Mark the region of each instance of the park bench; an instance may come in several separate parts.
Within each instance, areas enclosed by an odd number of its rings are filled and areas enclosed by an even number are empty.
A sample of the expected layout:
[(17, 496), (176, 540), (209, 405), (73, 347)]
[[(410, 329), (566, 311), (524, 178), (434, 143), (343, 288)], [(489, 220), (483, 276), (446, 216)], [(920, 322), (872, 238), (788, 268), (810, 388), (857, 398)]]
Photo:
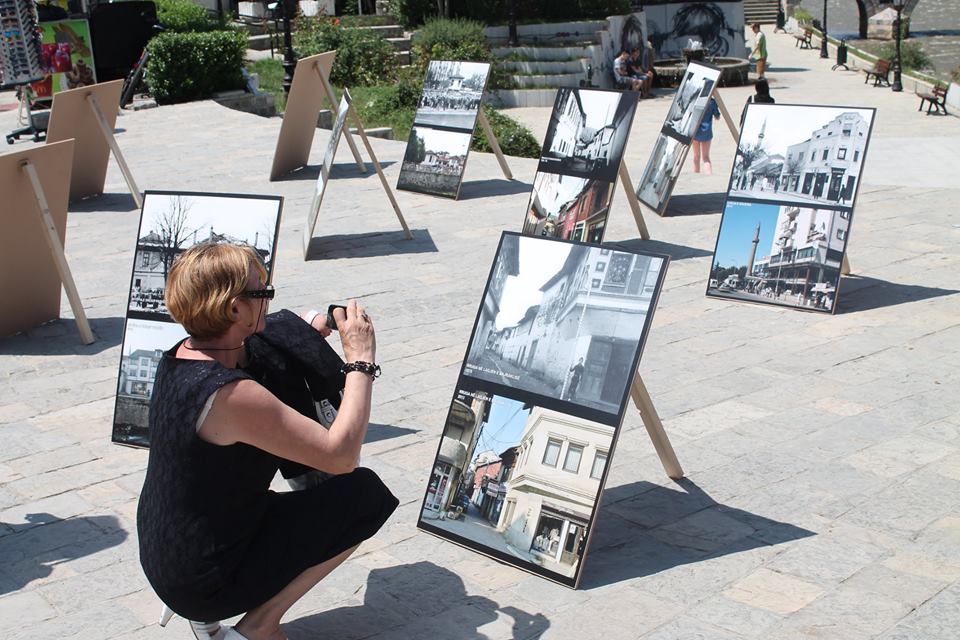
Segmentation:
[(942, 109), (943, 115), (947, 115), (946, 100), (947, 88), (943, 85), (938, 84), (932, 87), (931, 93), (922, 93), (918, 92), (917, 95), (921, 98), (919, 110), (922, 110), (925, 103), (929, 103), (927, 109), (927, 116), (932, 112), (940, 113)]
[(890, 86), (889, 78), (890, 66), (890, 61), (883, 59), (878, 59), (874, 64), (872, 68), (865, 70), (865, 85), (873, 76), (875, 87), (883, 85)]
[(802, 49), (813, 49), (812, 40), (813, 32), (811, 28), (805, 28), (802, 34), (795, 34), (794, 37), (796, 41), (794, 45)]

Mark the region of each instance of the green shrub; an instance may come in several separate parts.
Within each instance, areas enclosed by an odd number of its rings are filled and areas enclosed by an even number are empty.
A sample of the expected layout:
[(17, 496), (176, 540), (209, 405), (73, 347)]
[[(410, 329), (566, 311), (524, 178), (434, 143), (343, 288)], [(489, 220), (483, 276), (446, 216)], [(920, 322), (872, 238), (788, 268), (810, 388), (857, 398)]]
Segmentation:
[(160, 103), (174, 103), (206, 98), (215, 92), (242, 88), (244, 84), (241, 70), (246, 50), (246, 38), (241, 34), (231, 31), (212, 31), (201, 33), (162, 33), (152, 39), (148, 46), (150, 55), (147, 65), (147, 82), (152, 95)]
[(956, 66), (949, 74), (951, 82), (956, 83), (960, 83), (960, 65)]
[[(540, 156), (541, 146), (529, 129), (507, 116), (489, 107), (484, 106), (484, 112), (504, 154), (519, 157), (536, 158)], [(493, 152), (482, 128), (478, 126), (475, 132), (471, 145), (471, 149), (482, 152)]]
[[(932, 68), (932, 61), (923, 49), (921, 44), (917, 42), (903, 41), (901, 44), (901, 61), (903, 70), (923, 70)], [(876, 55), (881, 58), (888, 60), (892, 63), (896, 56), (896, 47), (895, 42), (887, 42), (876, 48)]]
[(813, 15), (807, 11), (797, 6), (793, 11), (792, 16), (801, 24), (808, 25), (812, 24), (813, 19)]
[(205, 8), (189, 0), (155, 0), (158, 21), (167, 31), (180, 32), (203, 32), (218, 29), (220, 25), (208, 12)]
[[(493, 63), (494, 59), (484, 36), (482, 23), (473, 20), (461, 19), (445, 19), (435, 18), (427, 21), (421, 29), (416, 32), (411, 48), (414, 64), (423, 74), (431, 60), (455, 60)], [(491, 74), (487, 84), (489, 89), (512, 88), (512, 82), (509, 75), (495, 64), (491, 64)]]
[(389, 0), (388, 5), (388, 12), (395, 17), (400, 24), (408, 28), (414, 28), (423, 24), (428, 18), (436, 15), (437, 9), (435, 0)]
[(337, 53), (331, 73), (331, 82), (338, 86), (369, 86), (393, 82), (397, 67), (394, 47), (379, 35), (367, 29), (345, 29), (337, 19), (300, 17), (297, 22), (297, 31), (295, 39), (295, 48), (299, 56), (304, 57), (336, 49)]

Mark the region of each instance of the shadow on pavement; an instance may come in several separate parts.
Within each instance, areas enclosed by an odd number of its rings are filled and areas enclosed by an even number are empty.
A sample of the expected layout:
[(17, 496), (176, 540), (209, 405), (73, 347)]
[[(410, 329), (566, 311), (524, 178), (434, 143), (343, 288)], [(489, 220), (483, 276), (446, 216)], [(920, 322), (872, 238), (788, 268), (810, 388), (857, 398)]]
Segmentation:
[(8, 337), (0, 337), (0, 355), (90, 355), (102, 352), (121, 343), (124, 324), (124, 318), (116, 317), (88, 318), (92, 330), (96, 338), (95, 342), (89, 345), (83, 345), (75, 321), (71, 319), (59, 319)]
[(122, 192), (120, 193), (106, 193), (99, 196), (95, 196), (76, 201), (71, 201), (68, 206), (68, 214), (79, 213), (122, 212), (138, 211), (139, 209), (134, 200), (132, 195), (128, 192)]
[(691, 194), (680, 194), (672, 196), (663, 217), (705, 215), (722, 213), (727, 192), (712, 192), (714, 193)]
[[(363, 162), (366, 169), (365, 173), (360, 172), (347, 147), (346, 156), (338, 156), (339, 160), (331, 166), (330, 179), (361, 178), (376, 177), (376, 172), (372, 162)], [(276, 182), (307, 180), (316, 180), (320, 174), (321, 164), (308, 165), (277, 178)], [(385, 170), (396, 162), (392, 161), (380, 161), (381, 169)], [(341, 154), (346, 145), (340, 148)]]
[(771, 67), (773, 66), (767, 68), (767, 72), (772, 73), (785, 73), (804, 72), (808, 72), (812, 69), (808, 68), (792, 67)]
[(501, 179), (489, 179), (468, 182), (464, 182), (461, 186), (458, 196), (458, 200), (467, 200), (477, 198), (524, 193), (529, 193), (532, 189), (532, 184), (523, 182), (515, 179), (511, 180)]
[[(430, 562), (422, 562), (371, 570), (368, 578), (362, 605), (340, 607), (305, 617), (284, 625), (284, 631), (291, 637), (318, 638), (363, 638), (374, 637), (379, 639), (438, 638), (456, 638), (460, 640), (487, 640), (489, 636), (479, 628), (497, 622), (503, 613), (512, 620), (511, 638), (518, 640), (537, 638), (550, 627), (549, 619), (539, 613), (534, 614), (509, 606), (501, 607), (498, 603), (488, 598), (468, 594), (461, 578), (449, 570)], [(507, 622), (501, 620), (497, 627), (499, 632)]]
[(129, 537), (115, 516), (84, 516), (62, 520), (49, 513), (26, 514), (26, 524), (6, 524), (14, 531), (0, 538), (0, 555), (3, 559), (3, 572), (0, 576), (0, 595), (18, 591), (33, 581), (49, 576), (56, 565), (100, 552), (123, 543)]
[(407, 240), (402, 230), (316, 237), (311, 240), (306, 260), (316, 260), (369, 257), (403, 254), (433, 253), (438, 251), (428, 229), (411, 229), (413, 239)]
[(671, 260), (681, 260), (685, 259), (711, 256), (712, 252), (697, 248), (655, 240), (632, 239), (632, 240), (605, 243), (617, 248), (628, 250), (648, 251), (656, 253), (666, 254), (670, 256)]
[(580, 585), (584, 589), (596, 588), (655, 574), (681, 565), (699, 562), (760, 547), (774, 545), (815, 535), (813, 531), (719, 504), (689, 479), (684, 478), (676, 482), (682, 492), (643, 481), (610, 489), (605, 491)]
[(956, 294), (958, 290), (944, 289), (914, 285), (894, 283), (869, 277), (852, 275), (841, 277), (838, 301), (838, 313), (849, 313), (863, 311)]
[(364, 444), (386, 440), (399, 437), (410, 434), (419, 433), (419, 430), (377, 423), (370, 423), (364, 440)]

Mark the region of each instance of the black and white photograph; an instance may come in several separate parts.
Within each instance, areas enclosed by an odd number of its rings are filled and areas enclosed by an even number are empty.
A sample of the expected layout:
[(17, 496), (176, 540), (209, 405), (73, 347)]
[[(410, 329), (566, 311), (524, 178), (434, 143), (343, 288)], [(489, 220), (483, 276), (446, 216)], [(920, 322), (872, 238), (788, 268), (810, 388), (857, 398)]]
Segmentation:
[(575, 240), (598, 244), (602, 242), (611, 200), (616, 183), (567, 175), (537, 172), (523, 228), (523, 234)]
[(720, 69), (710, 66), (694, 62), (689, 62), (686, 73), (679, 87), (666, 117), (663, 128), (663, 132), (677, 137), (688, 145), (698, 128), (705, 109), (712, 95), (713, 90), (720, 75)]
[(473, 132), (449, 131), (414, 125), (411, 130), (397, 185), (399, 189), (452, 198), (457, 198)]
[(328, 176), (331, 169), (342, 133), (350, 110), (351, 102), (348, 90), (345, 89), (339, 104), (337, 116), (333, 125), (327, 147), (325, 151), (322, 163), (322, 166)]
[(666, 267), (666, 257), (591, 246), (547, 238), (504, 233), (476, 323), (462, 374), (535, 395), (534, 401), (573, 414), (579, 407), (587, 411), (576, 414), (613, 425), (622, 411)]
[(613, 182), (616, 178), (630, 131), (637, 102), (636, 93), (619, 91), (571, 88), (559, 88), (557, 92), (554, 107), (550, 117), (538, 168), (540, 172), (558, 173)]
[(490, 67), (489, 63), (433, 60), (429, 63), (414, 120), (415, 124), (449, 128), (470, 131), (474, 130), (478, 111), (481, 105)]
[(666, 135), (660, 134), (643, 173), (636, 194), (639, 200), (659, 213), (663, 212), (666, 208), (676, 180), (686, 156), (688, 146), (676, 139)]
[(589, 421), (470, 386), (459, 387), (452, 401), (426, 490), (418, 525), (426, 530), (540, 575), (574, 587), (586, 554), (589, 535), (614, 440), (615, 427)]
[(318, 175), (313, 198), (309, 209), (306, 223), (303, 230), (303, 249), (305, 259), (313, 236), (320, 209), (329, 179), (330, 173), (349, 112), (350, 104), (349, 92), (345, 89), (340, 102), (336, 119), (333, 126)]
[(282, 201), (280, 197), (215, 195), (149, 191), (145, 193), (131, 281), (128, 316), (148, 319), (152, 318), (170, 321), (164, 301), (166, 279), (176, 257), (188, 248), (203, 242), (245, 244), (252, 246), (261, 256), (269, 274), (271, 269)]
[(131, 319), (126, 322), (115, 407), (112, 442), (143, 447), (149, 446), (148, 414), (157, 368), (164, 353), (188, 335), (181, 325), (176, 323)]
[(781, 205), (751, 202), (728, 201), (723, 214), (706, 295), (744, 301), (766, 303), (830, 313), (835, 312), (843, 258), (849, 236), (852, 212), (848, 210), (805, 208), (794, 205)]
[(752, 104), (747, 109), (731, 176), (728, 196), (733, 198), (791, 203), (801, 206), (837, 208), (852, 208), (859, 184), (875, 111), (871, 108)]

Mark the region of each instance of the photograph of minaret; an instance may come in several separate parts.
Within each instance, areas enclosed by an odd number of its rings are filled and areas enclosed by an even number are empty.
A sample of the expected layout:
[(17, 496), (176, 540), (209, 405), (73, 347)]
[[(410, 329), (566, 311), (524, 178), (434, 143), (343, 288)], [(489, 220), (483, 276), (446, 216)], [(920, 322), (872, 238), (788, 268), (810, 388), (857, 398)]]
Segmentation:
[(710, 296), (773, 304), (831, 313), (835, 310), (842, 261), (850, 230), (851, 214), (849, 210), (816, 209), (785, 205), (728, 201), (724, 212), (706, 294)]

